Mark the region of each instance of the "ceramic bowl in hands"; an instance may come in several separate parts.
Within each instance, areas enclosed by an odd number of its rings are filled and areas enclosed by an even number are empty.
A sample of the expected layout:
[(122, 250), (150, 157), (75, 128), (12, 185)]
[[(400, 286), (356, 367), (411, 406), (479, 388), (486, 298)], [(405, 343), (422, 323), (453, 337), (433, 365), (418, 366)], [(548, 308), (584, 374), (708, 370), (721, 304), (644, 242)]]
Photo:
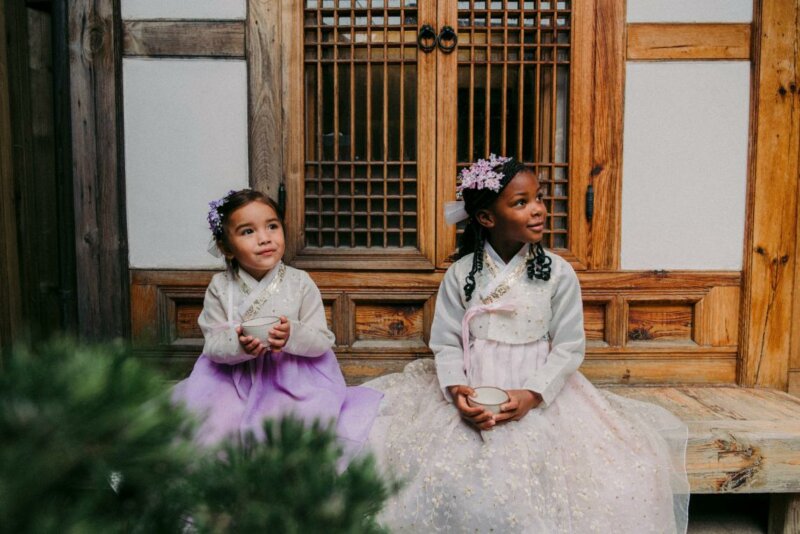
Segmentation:
[(494, 414), (499, 414), (501, 411), (501, 406), (509, 401), (509, 397), (506, 391), (499, 388), (487, 386), (473, 388), (474, 392), (473, 396), (466, 398), (470, 406), (483, 408)]
[(252, 319), (244, 322), (241, 324), (243, 333), (246, 336), (251, 336), (260, 340), (261, 340), (264, 345), (268, 345), (269, 331), (280, 323), (280, 318), (275, 316), (267, 316)]

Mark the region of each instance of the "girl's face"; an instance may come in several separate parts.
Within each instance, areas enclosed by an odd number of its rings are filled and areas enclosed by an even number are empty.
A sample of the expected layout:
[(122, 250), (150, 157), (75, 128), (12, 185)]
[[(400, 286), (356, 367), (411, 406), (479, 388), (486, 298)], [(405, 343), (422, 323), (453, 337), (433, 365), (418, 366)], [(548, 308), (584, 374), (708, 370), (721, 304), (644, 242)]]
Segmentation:
[(235, 258), (241, 268), (256, 279), (259, 280), (279, 263), (285, 252), (285, 241), (283, 227), (274, 209), (260, 201), (254, 201), (241, 207), (229, 215), (225, 225), (226, 238), (222, 247), (224, 253), (228, 259)]
[(497, 252), (503, 255), (516, 253), (523, 244), (540, 242), (543, 237), (544, 229), (547, 212), (537, 178), (529, 171), (522, 171), (515, 175), (488, 209), (478, 211), (476, 215), (479, 223), (488, 229), (490, 242)]

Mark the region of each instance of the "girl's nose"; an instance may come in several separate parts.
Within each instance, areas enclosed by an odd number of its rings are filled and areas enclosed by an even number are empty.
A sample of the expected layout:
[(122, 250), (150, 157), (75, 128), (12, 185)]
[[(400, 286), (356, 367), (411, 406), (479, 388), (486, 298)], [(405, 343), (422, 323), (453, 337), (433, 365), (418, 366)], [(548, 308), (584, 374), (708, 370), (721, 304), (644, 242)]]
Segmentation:
[(264, 231), (260, 231), (258, 235), (258, 238), (259, 244), (264, 244), (269, 242), (269, 232)]

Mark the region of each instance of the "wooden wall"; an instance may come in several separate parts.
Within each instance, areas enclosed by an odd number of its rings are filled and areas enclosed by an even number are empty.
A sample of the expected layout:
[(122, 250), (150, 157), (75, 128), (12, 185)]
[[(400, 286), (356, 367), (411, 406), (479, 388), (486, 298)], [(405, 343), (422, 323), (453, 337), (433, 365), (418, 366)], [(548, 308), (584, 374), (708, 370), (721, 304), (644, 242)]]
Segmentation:
[[(588, 350), (582, 371), (596, 383), (631, 384), (703, 383), (734, 383), (736, 379), (738, 324), (741, 277), (737, 272), (601, 272), (579, 274), (583, 293)], [(310, 272), (322, 293), (331, 330), (337, 335), (336, 352), (349, 379), (358, 382), (388, 371), (401, 369), (404, 364), (417, 357), (430, 356), (427, 344), (441, 273), (391, 275), (388, 285), (368, 273)], [(201, 309), (205, 288), (213, 273), (182, 271), (133, 271), (132, 276), (133, 325), (132, 338), (139, 354), (160, 360), (178, 376), (187, 372), (202, 348), (203, 341), (196, 320)]]

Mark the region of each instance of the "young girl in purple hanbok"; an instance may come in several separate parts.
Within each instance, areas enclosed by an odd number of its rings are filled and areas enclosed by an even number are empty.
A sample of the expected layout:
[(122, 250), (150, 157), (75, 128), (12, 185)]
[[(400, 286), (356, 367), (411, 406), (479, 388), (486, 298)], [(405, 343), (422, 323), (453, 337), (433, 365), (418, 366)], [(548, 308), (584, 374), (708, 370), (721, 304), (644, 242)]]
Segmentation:
[[(198, 321), (205, 338), (204, 348), (189, 377), (176, 386), (173, 397), (203, 418), (195, 439), (203, 445), (213, 445), (226, 438), (250, 432), (261, 438), (263, 420), (291, 414), (307, 421), (319, 420), (324, 424), (334, 424), (345, 458), (351, 458), (365, 442), (378, 409), (382, 394), (370, 388), (346, 386), (332, 348), (335, 336), (328, 330), (320, 291), (306, 273), (285, 265), (282, 261), (285, 245), (282, 213), (277, 203), (262, 193), (247, 189), (229, 194), (211, 204), (208, 219), (214, 240), (210, 251), (219, 251), (225, 258), (227, 270), (214, 276), (206, 292), (203, 309)], [(245, 335), (240, 324), (252, 318), (279, 317), (279, 321), (264, 340)]]

